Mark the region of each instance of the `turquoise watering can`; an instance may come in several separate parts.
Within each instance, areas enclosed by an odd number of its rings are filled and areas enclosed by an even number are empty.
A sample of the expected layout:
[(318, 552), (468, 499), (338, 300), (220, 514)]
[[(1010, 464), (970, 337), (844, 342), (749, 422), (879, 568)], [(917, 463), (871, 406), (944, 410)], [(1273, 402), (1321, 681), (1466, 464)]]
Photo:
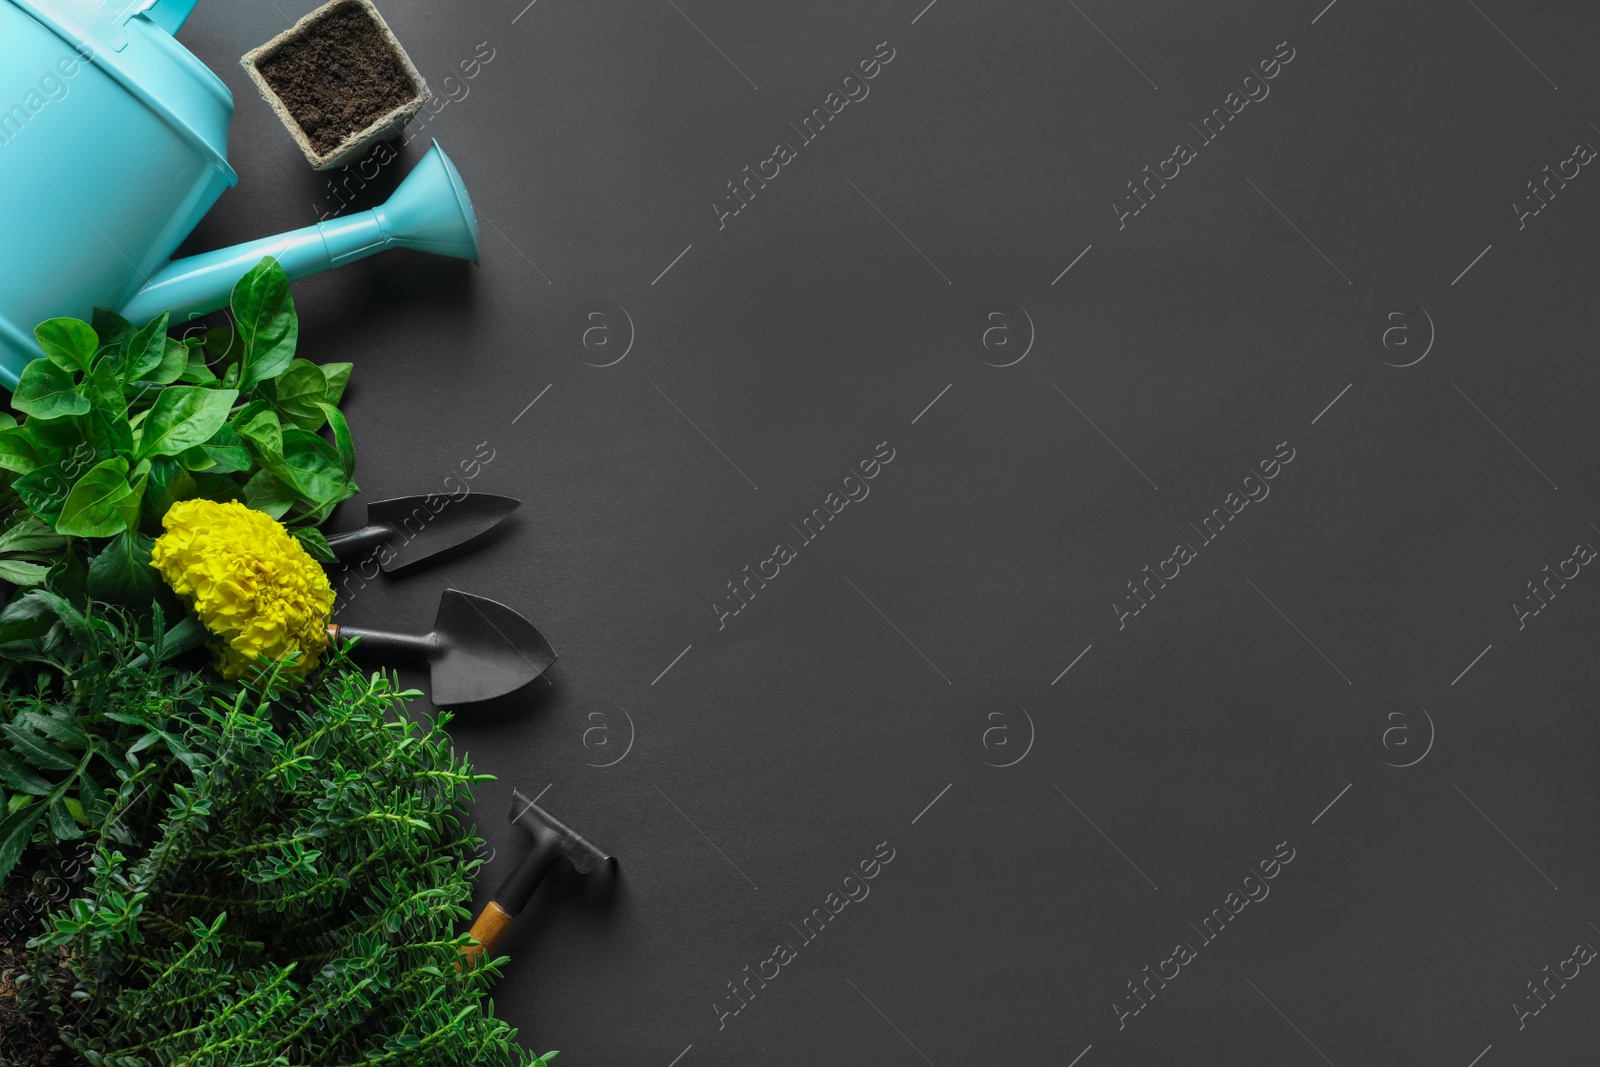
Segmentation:
[(383, 207), (175, 262), (170, 256), (237, 176), (225, 158), (234, 100), (222, 81), (173, 38), (198, 0), (0, 0), (0, 202), (6, 209), (0, 228), (0, 385), (12, 389), (26, 363), (39, 355), (31, 329), (42, 320), (64, 314), (86, 318), (94, 306), (113, 308), (140, 325), (169, 309), (175, 319), (223, 307), (235, 282), (263, 256), (272, 255), (296, 279), (397, 246), (478, 261), (479, 234), (471, 202), (456, 168), (436, 143)]

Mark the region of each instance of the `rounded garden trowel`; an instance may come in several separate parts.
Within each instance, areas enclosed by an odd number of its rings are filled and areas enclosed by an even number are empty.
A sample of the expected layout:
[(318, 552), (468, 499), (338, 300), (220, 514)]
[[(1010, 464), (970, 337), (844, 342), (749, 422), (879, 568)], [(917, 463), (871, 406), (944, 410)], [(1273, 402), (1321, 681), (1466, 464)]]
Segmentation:
[(328, 627), (331, 640), (359, 638), (357, 653), (369, 651), (427, 660), (431, 673), (431, 699), (436, 706), (451, 706), (485, 701), (510, 694), (538, 678), (556, 661), (557, 655), (541, 633), (517, 612), (499, 602), (447, 588), (442, 595), (433, 631), (424, 635), (400, 634), (335, 624)]
[(446, 504), (437, 510), (429, 507), (427, 501), (439, 497), (408, 496), (373, 502), (368, 505), (366, 525), (356, 530), (327, 536), (329, 546), (340, 559), (349, 559), (375, 549), (380, 569), (389, 573), (462, 544), (494, 528), (520, 505), (520, 500), (492, 494), (471, 493), (458, 499), (446, 497)]

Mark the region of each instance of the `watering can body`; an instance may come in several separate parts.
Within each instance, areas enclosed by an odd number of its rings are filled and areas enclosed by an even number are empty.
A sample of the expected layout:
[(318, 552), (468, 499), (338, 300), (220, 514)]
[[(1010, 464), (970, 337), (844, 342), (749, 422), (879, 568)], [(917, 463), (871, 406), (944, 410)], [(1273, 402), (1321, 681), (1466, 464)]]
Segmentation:
[(234, 102), (225, 84), (172, 37), (196, 0), (0, 0), (0, 298), (0, 386), (13, 387), (25, 363), (38, 355), (31, 328), (57, 315), (87, 316), (94, 306), (113, 308), (139, 324), (169, 309), (178, 316), (221, 308), (238, 278), (264, 255), (276, 255), (293, 279), (397, 245), (477, 260), (477, 223), (459, 173), (436, 145), (384, 207), (173, 263), (170, 256), (237, 176), (225, 158)]

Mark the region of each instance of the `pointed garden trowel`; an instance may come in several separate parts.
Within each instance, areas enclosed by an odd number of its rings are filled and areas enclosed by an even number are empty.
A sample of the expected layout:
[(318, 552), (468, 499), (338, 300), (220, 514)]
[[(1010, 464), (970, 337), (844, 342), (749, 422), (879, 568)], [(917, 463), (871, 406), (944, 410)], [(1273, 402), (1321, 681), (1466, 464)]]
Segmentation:
[(329, 547), (342, 559), (354, 558), (382, 545), (386, 549), (378, 553), (379, 565), (384, 572), (392, 572), (462, 544), (492, 529), (520, 505), (517, 499), (491, 494), (471, 493), (459, 499), (448, 498), (445, 506), (435, 511), (425, 502), (439, 497), (412, 496), (372, 502), (367, 507), (367, 524), (360, 529), (328, 536)]
[(507, 695), (534, 681), (556, 661), (557, 655), (540, 632), (516, 611), (495, 601), (447, 588), (442, 595), (433, 631), (422, 635), (392, 633), (334, 624), (329, 625), (330, 640), (360, 638), (356, 653), (377, 652), (387, 657), (397, 655), (427, 660), (431, 673), (431, 700), (437, 707), (470, 704)]

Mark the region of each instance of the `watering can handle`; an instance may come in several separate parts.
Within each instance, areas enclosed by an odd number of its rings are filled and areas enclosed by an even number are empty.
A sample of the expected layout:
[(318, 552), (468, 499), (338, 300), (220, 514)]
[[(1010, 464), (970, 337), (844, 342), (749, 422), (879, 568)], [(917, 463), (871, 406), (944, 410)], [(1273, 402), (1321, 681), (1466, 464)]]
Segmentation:
[(192, 12), (198, 0), (155, 0), (141, 12), (146, 18), (169, 33), (175, 35)]

